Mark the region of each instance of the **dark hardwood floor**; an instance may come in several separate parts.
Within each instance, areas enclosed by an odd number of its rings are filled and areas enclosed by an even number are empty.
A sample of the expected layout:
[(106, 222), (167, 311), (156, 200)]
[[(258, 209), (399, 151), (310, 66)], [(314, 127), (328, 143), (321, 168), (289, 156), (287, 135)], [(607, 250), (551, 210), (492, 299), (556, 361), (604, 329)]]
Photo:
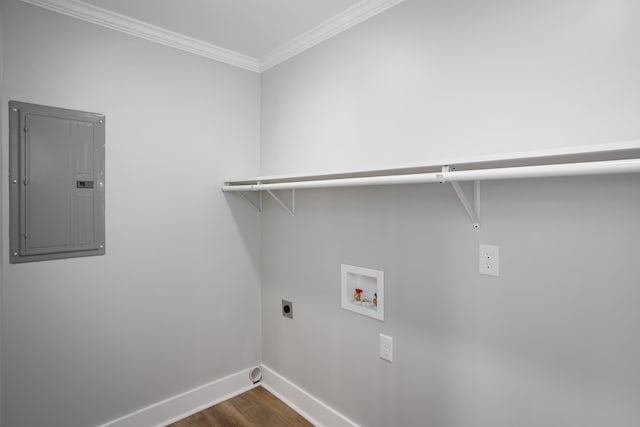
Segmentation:
[(167, 427), (305, 427), (313, 425), (268, 391), (262, 387), (257, 387), (249, 391), (190, 416)]

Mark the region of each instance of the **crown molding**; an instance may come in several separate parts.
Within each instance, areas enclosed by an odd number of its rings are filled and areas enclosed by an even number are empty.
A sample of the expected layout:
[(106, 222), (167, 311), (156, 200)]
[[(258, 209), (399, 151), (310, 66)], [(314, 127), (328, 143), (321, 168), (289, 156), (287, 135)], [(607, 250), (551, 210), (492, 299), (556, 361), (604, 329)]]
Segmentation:
[(259, 62), (254, 58), (193, 38), (141, 21), (77, 0), (23, 0), (21, 1), (88, 22), (181, 50), (255, 72), (260, 72)]
[(360, 23), (404, 1), (405, 0), (363, 0), (350, 8), (284, 44), (262, 57), (259, 61), (260, 72), (265, 71), (314, 46)]
[(314, 46), (388, 9), (405, 0), (363, 0), (341, 13), (284, 44), (258, 60), (258, 59), (190, 37), (86, 3), (80, 0), (21, 0), (21, 1), (88, 22), (144, 39), (258, 73), (265, 71)]

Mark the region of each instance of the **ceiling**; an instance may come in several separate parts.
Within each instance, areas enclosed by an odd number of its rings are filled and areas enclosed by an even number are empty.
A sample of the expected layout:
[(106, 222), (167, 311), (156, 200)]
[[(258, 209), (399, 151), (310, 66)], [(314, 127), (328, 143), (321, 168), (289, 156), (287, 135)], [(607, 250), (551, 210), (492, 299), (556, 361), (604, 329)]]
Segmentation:
[(212, 44), (255, 58), (261, 58), (283, 44), (356, 4), (360, 0), (180, 0), (176, 1), (140, 0), (83, 0), (87, 3)]
[(96, 24), (257, 72), (263, 71), (403, 1), (398, 0), (160, 0), (23, 0), (22, 1)]

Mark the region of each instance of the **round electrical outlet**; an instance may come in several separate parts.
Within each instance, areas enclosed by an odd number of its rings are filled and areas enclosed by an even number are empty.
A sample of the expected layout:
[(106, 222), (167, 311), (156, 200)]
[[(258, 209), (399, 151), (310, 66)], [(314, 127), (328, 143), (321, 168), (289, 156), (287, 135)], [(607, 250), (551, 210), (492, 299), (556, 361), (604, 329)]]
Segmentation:
[(290, 301), (282, 300), (282, 315), (285, 317), (291, 318), (292, 320), (293, 315), (293, 311), (292, 304)]

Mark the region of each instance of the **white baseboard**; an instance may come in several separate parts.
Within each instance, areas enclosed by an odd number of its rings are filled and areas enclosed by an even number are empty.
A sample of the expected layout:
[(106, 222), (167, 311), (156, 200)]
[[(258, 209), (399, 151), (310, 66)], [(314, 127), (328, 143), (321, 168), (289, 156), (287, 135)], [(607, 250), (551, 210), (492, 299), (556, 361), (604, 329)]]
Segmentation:
[(261, 385), (292, 408), (301, 415), (318, 427), (328, 426), (333, 427), (358, 427), (357, 424), (284, 377), (265, 365), (261, 365), (262, 373), (262, 378)]
[(165, 426), (244, 392), (259, 385), (252, 384), (249, 378), (249, 372), (251, 368), (247, 369), (185, 392), (151, 405), (102, 425), (99, 427), (116, 427)]
[(99, 427), (132, 427), (149, 426), (162, 427), (261, 385), (272, 393), (316, 426), (345, 427), (358, 427), (357, 424), (273, 370), (265, 365), (261, 365), (262, 373), (262, 381), (254, 386), (249, 379), (250, 368), (182, 393), (151, 405), (102, 425)]

